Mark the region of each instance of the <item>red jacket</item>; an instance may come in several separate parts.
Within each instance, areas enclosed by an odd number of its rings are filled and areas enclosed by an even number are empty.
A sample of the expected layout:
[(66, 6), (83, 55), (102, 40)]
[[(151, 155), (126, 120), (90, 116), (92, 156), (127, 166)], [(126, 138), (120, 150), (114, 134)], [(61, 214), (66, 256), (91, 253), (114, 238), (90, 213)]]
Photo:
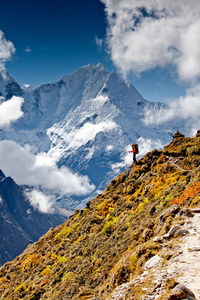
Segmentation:
[(134, 144), (132, 144), (132, 151), (128, 151), (131, 152), (132, 152), (136, 154), (136, 149)]

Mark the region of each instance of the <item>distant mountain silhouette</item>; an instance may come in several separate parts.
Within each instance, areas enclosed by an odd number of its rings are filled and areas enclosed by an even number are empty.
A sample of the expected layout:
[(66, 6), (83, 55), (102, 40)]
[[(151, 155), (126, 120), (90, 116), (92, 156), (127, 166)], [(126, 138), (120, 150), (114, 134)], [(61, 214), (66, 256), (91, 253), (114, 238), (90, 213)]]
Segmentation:
[(4, 264), (6, 261), (14, 259), (18, 255), (27, 247), (27, 245), (36, 241), (47, 231), (48, 231), (50, 227), (54, 227), (66, 220), (67, 216), (62, 215), (56, 207), (53, 214), (47, 213), (42, 213), (32, 207), (24, 193), (24, 189), (22, 186), (18, 186), (11, 177), (6, 177), (0, 169), (0, 265)]

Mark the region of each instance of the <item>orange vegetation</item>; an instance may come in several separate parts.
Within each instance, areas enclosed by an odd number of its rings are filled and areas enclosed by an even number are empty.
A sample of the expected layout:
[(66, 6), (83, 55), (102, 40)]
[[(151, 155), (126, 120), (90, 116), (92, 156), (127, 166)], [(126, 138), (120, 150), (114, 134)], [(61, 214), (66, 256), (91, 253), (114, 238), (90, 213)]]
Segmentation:
[(180, 196), (173, 200), (172, 201), (173, 204), (175, 204), (179, 205), (183, 203), (183, 201), (187, 199), (187, 200), (195, 198), (200, 192), (200, 182), (198, 181), (199, 182), (192, 183)]

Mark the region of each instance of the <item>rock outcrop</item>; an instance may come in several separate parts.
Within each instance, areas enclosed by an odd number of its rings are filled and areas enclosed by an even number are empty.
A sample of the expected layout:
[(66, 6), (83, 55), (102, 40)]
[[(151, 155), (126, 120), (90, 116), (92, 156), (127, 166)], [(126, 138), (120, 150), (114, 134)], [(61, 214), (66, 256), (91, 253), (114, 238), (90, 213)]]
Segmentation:
[(177, 130), (174, 134), (173, 137), (173, 139), (181, 137), (186, 137)]

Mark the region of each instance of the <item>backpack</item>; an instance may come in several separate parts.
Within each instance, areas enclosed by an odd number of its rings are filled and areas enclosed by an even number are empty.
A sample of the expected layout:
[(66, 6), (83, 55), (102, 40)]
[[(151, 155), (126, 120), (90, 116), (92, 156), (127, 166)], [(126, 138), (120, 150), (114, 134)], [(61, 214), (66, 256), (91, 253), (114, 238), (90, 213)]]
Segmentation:
[(135, 144), (136, 155), (137, 154), (139, 154), (139, 151), (138, 144)]

